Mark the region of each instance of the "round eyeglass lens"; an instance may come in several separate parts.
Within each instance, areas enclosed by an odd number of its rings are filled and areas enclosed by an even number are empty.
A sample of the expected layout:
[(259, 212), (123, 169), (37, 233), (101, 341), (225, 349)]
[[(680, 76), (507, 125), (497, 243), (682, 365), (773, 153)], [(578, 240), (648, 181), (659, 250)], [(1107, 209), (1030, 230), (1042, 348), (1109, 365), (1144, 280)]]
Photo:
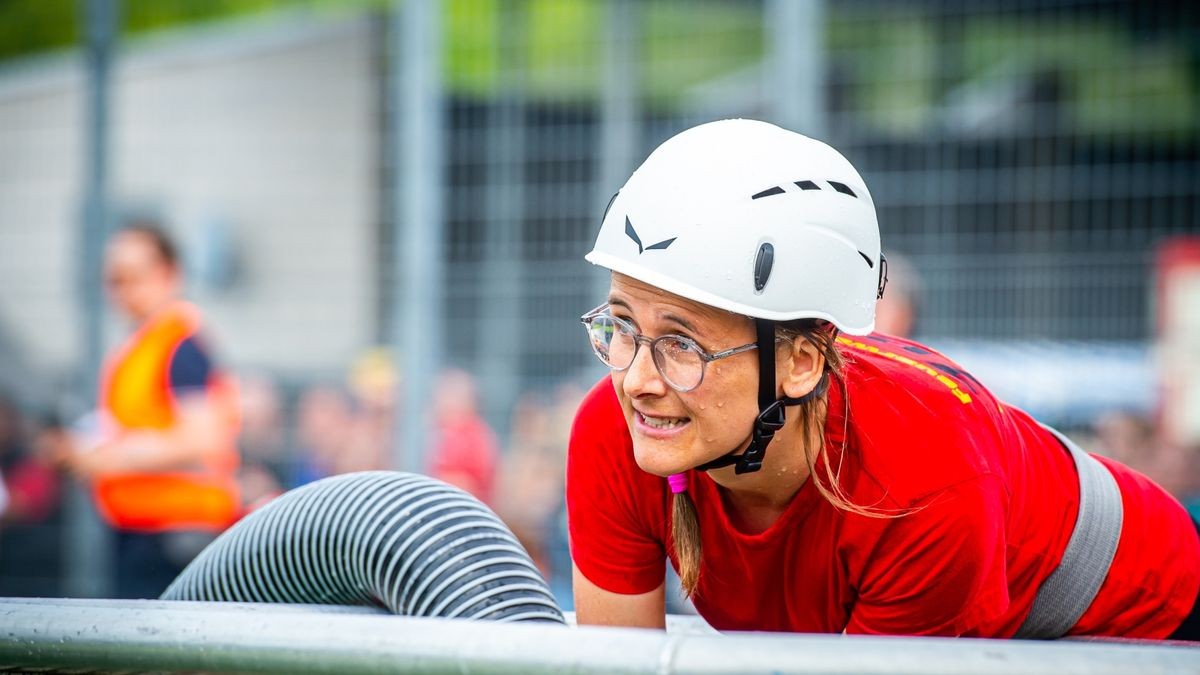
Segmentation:
[(632, 362), (636, 347), (636, 343), (630, 330), (610, 316), (599, 315), (592, 318), (588, 326), (590, 339), (594, 351), (601, 361), (613, 368), (620, 370), (627, 368)]
[(696, 344), (684, 339), (667, 336), (655, 341), (655, 362), (662, 374), (676, 389), (688, 391), (698, 386), (702, 380), (704, 363)]
[(590, 319), (586, 326), (589, 338), (589, 342), (596, 356), (606, 365), (610, 365), (610, 347), (615, 327), (611, 320), (603, 316), (595, 316)]

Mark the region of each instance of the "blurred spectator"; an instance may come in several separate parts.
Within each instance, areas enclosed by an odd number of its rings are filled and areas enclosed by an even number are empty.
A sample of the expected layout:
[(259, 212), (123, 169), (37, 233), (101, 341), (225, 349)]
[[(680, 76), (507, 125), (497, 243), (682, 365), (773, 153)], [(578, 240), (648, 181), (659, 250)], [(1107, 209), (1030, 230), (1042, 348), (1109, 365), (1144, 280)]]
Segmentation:
[(57, 508), (59, 500), (58, 474), (53, 465), (32, 451), (27, 441), (25, 422), (15, 404), (6, 397), (0, 396), (0, 468), (4, 476), (5, 508), (0, 511), (0, 521), (37, 523), (46, 519)]
[(6, 484), (4, 464), (19, 451), (19, 443), (14, 440), (16, 436), (13, 430), (17, 427), (15, 408), (6, 398), (0, 395), (0, 522), (8, 512), (9, 502), (9, 492)]
[(495, 509), (530, 554), (545, 576), (550, 577), (551, 565), (546, 548), (548, 521), (562, 499), (562, 484), (564, 469), (550, 445), (551, 408), (548, 402), (540, 395), (530, 392), (519, 397), (512, 414), (511, 437), (498, 474)]
[(564, 608), (571, 608), (571, 563), (567, 547), (564, 493), (565, 455), (574, 413), (585, 392), (581, 388), (569, 383), (561, 385), (551, 398), (529, 392), (522, 396), (513, 410), (512, 435), (501, 472), (497, 502), (497, 511), (529, 552), (549, 583), (556, 597)]
[(274, 382), (265, 376), (240, 377), (241, 426), (237, 444), (242, 452), (243, 464), (255, 463), (263, 466), (280, 480), (284, 477), (286, 463), (285, 450), (285, 433), (282, 406), (278, 389)]
[(98, 511), (117, 532), (117, 592), (119, 597), (157, 597), (199, 549), (197, 532), (216, 533), (233, 523), (242, 511), (235, 476), (239, 462), (236, 447), (238, 409), (236, 387), (215, 365), (200, 335), (201, 321), (199, 310), (181, 299), (182, 275), (176, 247), (155, 224), (136, 224), (117, 233), (107, 245), (104, 280), (115, 308), (137, 327), (129, 338), (108, 356), (101, 379), (99, 411), (93, 426), (67, 438), (58, 449), (59, 460), (79, 477), (91, 483)]
[(286, 464), (284, 422), (279, 392), (274, 382), (265, 376), (255, 376), (241, 379), (241, 430), (237, 443), (242, 455), (239, 483), (243, 500), (250, 510), (262, 505), (282, 492), (288, 473)]
[(350, 405), (345, 395), (334, 387), (316, 386), (303, 391), (297, 405), (297, 449), (295, 453), (295, 469), (288, 482), (288, 487), (294, 487), (342, 472), (339, 461), (353, 434), (353, 416)]
[(386, 348), (376, 347), (366, 351), (355, 360), (348, 375), (348, 383), (354, 402), (354, 416), (350, 435), (339, 454), (337, 473), (385, 469), (392, 468), (392, 441), (395, 431), (398, 377), (390, 352)]
[(1133, 412), (1113, 411), (1100, 416), (1094, 423), (1095, 443), (1097, 452), (1145, 473), (1154, 471), (1158, 449), (1154, 423), (1145, 416)]
[(50, 458), (28, 443), (29, 436), (26, 422), (15, 404), (0, 394), (0, 472), (3, 476), (3, 491), (8, 495), (7, 506), (0, 515), (0, 596), (54, 596), (62, 594), (59, 583), (61, 569), (61, 492), (60, 477)]
[(876, 331), (899, 337), (910, 337), (915, 333), (919, 312), (921, 289), (921, 278), (917, 271), (906, 257), (897, 252), (887, 252), (887, 283), (884, 295), (876, 305)]
[(1101, 416), (1093, 423), (1095, 452), (1114, 459), (1146, 475), (1181, 501), (1195, 517), (1200, 516), (1200, 455), (1196, 452), (1167, 443), (1153, 421), (1142, 414), (1126, 411), (1112, 411)]
[(462, 370), (448, 370), (441, 374), (435, 386), (433, 407), (436, 429), (432, 452), (428, 457), (428, 469), (429, 475), (466, 490), (488, 505), (494, 505), (495, 478), (498, 450), (494, 433), (478, 413), (474, 378)]

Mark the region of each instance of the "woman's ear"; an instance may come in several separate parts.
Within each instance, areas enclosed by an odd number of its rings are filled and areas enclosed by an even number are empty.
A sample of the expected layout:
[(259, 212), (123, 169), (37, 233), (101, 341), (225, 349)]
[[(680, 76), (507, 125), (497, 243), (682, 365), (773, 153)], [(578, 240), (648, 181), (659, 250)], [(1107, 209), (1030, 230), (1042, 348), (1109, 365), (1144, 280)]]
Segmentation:
[(777, 358), (777, 379), (781, 385), (785, 396), (792, 398), (799, 398), (811, 392), (819, 383), (825, 368), (825, 357), (814, 343), (801, 336), (796, 336), (780, 346), (781, 358)]

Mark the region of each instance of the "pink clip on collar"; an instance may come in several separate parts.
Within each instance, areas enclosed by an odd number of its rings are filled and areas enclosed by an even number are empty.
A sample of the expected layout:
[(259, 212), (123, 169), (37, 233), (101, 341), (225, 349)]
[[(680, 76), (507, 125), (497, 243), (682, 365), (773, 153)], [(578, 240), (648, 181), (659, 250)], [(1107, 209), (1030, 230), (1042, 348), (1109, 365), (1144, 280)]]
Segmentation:
[(678, 474), (673, 474), (668, 477), (668, 482), (673, 494), (678, 494), (686, 491), (689, 486), (689, 473), (680, 473)]

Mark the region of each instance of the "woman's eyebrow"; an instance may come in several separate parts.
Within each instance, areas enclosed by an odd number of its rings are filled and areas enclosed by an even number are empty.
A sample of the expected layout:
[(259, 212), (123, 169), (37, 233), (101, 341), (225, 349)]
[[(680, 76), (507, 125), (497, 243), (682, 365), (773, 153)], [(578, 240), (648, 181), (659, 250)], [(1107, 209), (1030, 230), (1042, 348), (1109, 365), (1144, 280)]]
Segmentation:
[(614, 297), (610, 296), (607, 301), (610, 306), (619, 306), (624, 308), (627, 310), (632, 311), (632, 308), (624, 300)]
[(689, 332), (699, 335), (700, 331), (695, 326), (684, 319), (674, 314), (667, 313), (662, 315), (662, 318), (666, 320), (675, 322)]
[[(661, 316), (663, 320), (672, 321), (693, 334), (700, 335), (701, 333), (694, 325), (685, 319), (673, 313), (666, 313)], [(632, 307), (625, 301), (619, 298), (610, 296), (607, 303), (611, 306), (618, 306), (623, 308), (632, 313)]]

